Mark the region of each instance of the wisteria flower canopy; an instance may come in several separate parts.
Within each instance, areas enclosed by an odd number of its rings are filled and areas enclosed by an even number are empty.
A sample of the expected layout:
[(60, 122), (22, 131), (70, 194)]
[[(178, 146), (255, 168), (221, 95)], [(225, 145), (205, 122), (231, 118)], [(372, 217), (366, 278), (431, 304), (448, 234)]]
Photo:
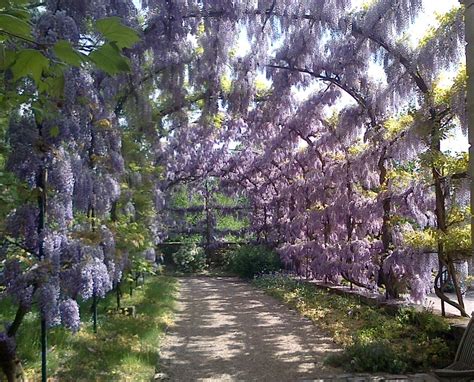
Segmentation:
[[(138, 8), (131, 0), (91, 1), (54, 0), (27, 9), (23, 1), (0, 2), (0, 21), (18, 17), (16, 24), (2, 23), (0, 47), (6, 52), (4, 87), (5, 130), (5, 169), (23, 191), (6, 203), (2, 233), (6, 239), (1, 252), (0, 293), (13, 299), (19, 311), (0, 338), (11, 359), (13, 338), (25, 313), (37, 302), (46, 326), (60, 324), (77, 331), (81, 321), (77, 301), (104, 296), (158, 243), (167, 238), (173, 224), (166, 207), (174, 186), (185, 183), (200, 189), (209, 178), (225, 190), (245, 195), (254, 239), (274, 245), (289, 267), (328, 281), (344, 280), (372, 290), (382, 289), (390, 299), (406, 295), (419, 302), (433, 287), (441, 298), (465, 314), (459, 280), (462, 260), (468, 256), (470, 243), (467, 170), (467, 154), (443, 151), (443, 143), (454, 130), (467, 131), (465, 109), (466, 73), (464, 62), (464, 8), (457, 5), (440, 17), (424, 37), (414, 43), (407, 37), (426, 4), (421, 0), (378, 0), (362, 4), (348, 0), (176, 1), (142, 1)], [(443, 295), (446, 272), (457, 294), (456, 302)]]

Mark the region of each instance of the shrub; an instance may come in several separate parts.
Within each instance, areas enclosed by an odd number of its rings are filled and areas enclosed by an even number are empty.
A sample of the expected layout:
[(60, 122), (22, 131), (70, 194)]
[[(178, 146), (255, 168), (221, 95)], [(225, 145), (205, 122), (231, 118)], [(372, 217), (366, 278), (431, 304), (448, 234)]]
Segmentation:
[(429, 338), (433, 338), (441, 336), (445, 336), (449, 333), (450, 329), (449, 323), (445, 320), (440, 317), (433, 314), (429, 311), (426, 310), (418, 311), (412, 308), (401, 309), (397, 316), (397, 318), (401, 324), (408, 325), (412, 325), (418, 328), (422, 332)]
[(226, 247), (219, 246), (212, 247), (208, 247), (207, 252), (207, 260), (210, 267), (218, 268), (222, 268), (229, 269), (232, 253), (233, 255), (234, 249)]
[(355, 343), (345, 348), (343, 352), (332, 355), (326, 359), (326, 363), (335, 367), (340, 367), (352, 372), (378, 372), (401, 373), (409, 371), (417, 371), (424, 370), (435, 367), (446, 367), (452, 357), (452, 351), (442, 338), (436, 338), (429, 341), (423, 341), (419, 338), (412, 338), (411, 341), (420, 341), (413, 345), (406, 343), (397, 345), (400, 341), (396, 340), (392, 344), (390, 339), (383, 338), (373, 339), (369, 341), (361, 334)]
[(377, 340), (377, 341), (365, 343), (363, 342), (357, 342), (345, 349), (344, 353), (335, 355), (327, 359), (326, 362), (334, 366), (348, 368), (355, 372), (377, 372), (402, 373), (406, 371), (407, 365), (394, 351), (387, 340)]
[(231, 254), (230, 265), (230, 270), (243, 278), (252, 278), (259, 274), (274, 272), (280, 270), (281, 266), (280, 258), (274, 250), (262, 245), (243, 245), (238, 248)]
[(177, 251), (172, 255), (174, 263), (175, 263), (179, 271), (188, 273), (193, 272), (198, 272), (204, 270), (207, 266), (206, 261), (206, 257), (203, 247), (198, 247), (195, 243), (190, 243), (184, 245)]

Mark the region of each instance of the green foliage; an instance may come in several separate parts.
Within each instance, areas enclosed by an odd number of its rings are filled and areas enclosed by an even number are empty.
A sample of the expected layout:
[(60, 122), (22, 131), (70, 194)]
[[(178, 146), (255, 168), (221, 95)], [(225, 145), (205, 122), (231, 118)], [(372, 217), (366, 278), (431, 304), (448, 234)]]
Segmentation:
[(468, 168), (469, 160), (468, 153), (466, 152), (464, 153), (459, 153), (452, 155), (445, 154), (444, 163), (443, 162), (445, 176), (453, 176), (451, 175), (467, 172)]
[(207, 267), (206, 260), (206, 256), (203, 248), (198, 246), (194, 244), (185, 244), (176, 252), (172, 256), (178, 270), (179, 271), (187, 273), (203, 271)]
[(126, 182), (121, 183), (121, 189), (126, 190), (118, 203), (116, 211), (121, 211), (125, 205), (129, 203), (133, 205), (134, 214), (128, 215), (117, 215), (112, 223), (116, 238), (116, 246), (118, 250), (129, 254), (131, 261), (126, 277), (131, 283), (141, 275), (154, 272), (153, 268), (154, 264), (143, 257), (143, 253), (148, 249), (154, 248), (155, 240), (154, 236), (150, 229), (150, 221), (156, 218), (156, 212), (153, 200), (154, 181), (159, 174), (158, 170), (152, 166), (153, 159), (148, 152), (148, 143), (141, 134), (135, 133), (127, 126), (123, 136), (123, 154), (127, 171), (132, 176), (124, 178), (128, 180), (137, 174), (141, 181), (133, 185)]
[(171, 206), (175, 208), (186, 208), (194, 206), (202, 206), (204, 203), (204, 199), (201, 194), (191, 192), (186, 185), (181, 185), (174, 190), (171, 201)]
[(226, 242), (234, 243), (245, 242), (246, 239), (242, 237), (240, 237), (236, 235), (230, 234), (228, 234), (223, 237), (223, 241)]
[(118, 47), (115, 43), (111, 42), (103, 45), (90, 53), (89, 57), (95, 64), (98, 68), (103, 70), (108, 74), (113, 75), (123, 71), (130, 71), (130, 64), (128, 59), (120, 53), (120, 49)]
[(54, 45), (53, 49), (55, 54), (58, 59), (67, 64), (73, 66), (80, 66), (84, 61), (86, 56), (77, 51), (72, 47), (71, 43), (65, 40), (60, 40)]
[(245, 205), (247, 201), (244, 197), (232, 197), (220, 192), (217, 192), (213, 194), (213, 200), (216, 205), (228, 207), (234, 207), (238, 206)]
[(359, 141), (357, 142), (356, 142), (348, 148), (348, 153), (353, 156), (356, 156), (360, 154), (366, 150), (369, 144)]
[(248, 218), (240, 219), (237, 218), (231, 215), (225, 215), (219, 214), (217, 217), (216, 228), (219, 229), (225, 230), (226, 229), (236, 230), (240, 230), (245, 228), (249, 226), (249, 222)]
[(450, 105), (452, 99), (455, 94), (461, 92), (465, 90), (467, 79), (467, 75), (466, 66), (462, 65), (452, 82), (451, 86), (441, 86), (440, 83), (442, 81), (437, 81), (434, 85), (433, 92), (433, 96), (434, 100), (437, 105)]
[(415, 326), (419, 328), (423, 328), (424, 335), (430, 338), (444, 335), (449, 332), (450, 328), (448, 322), (438, 316), (433, 315), (432, 313), (426, 310), (419, 311), (410, 308), (400, 309), (396, 317), (401, 325), (411, 325)]
[(470, 255), (471, 243), (471, 232), (470, 225), (466, 221), (464, 224), (451, 226), (446, 232), (439, 231), (433, 228), (429, 228), (422, 230), (411, 231), (404, 234), (404, 237), (406, 244), (413, 248), (433, 252), (437, 250), (438, 243), (442, 243), (446, 252), (450, 254), (459, 254), (461, 257)]
[(18, 37), (24, 39), (32, 39), (31, 31), (31, 27), (26, 21), (19, 17), (13, 15), (8, 12), (0, 12), (0, 31), (4, 31), (3, 32), (14, 37)]
[(222, 75), (220, 79), (220, 85), (222, 90), (225, 94), (229, 94), (231, 92), (232, 88), (232, 82), (230, 78), (226, 75)]
[(444, 245), (446, 252), (453, 254), (457, 253), (462, 256), (471, 256), (471, 229), (470, 224), (463, 224), (465, 225), (452, 227), (447, 232), (441, 235), (440, 240)]
[(204, 212), (198, 212), (196, 213), (187, 213), (184, 218), (184, 221), (190, 225), (195, 226), (196, 226), (199, 224), (204, 224), (205, 215)]
[(43, 54), (36, 50), (32, 49), (23, 49), (17, 54), (16, 59), (14, 63), (11, 68), (13, 75), (13, 79), (16, 80), (26, 76), (30, 76), (34, 80), (36, 84), (40, 83), (42, 74), (49, 66), (49, 61)]
[(268, 83), (264, 81), (257, 78), (255, 82), (256, 98), (258, 100), (262, 100), (270, 96), (272, 92), (272, 90)]
[(407, 364), (399, 359), (387, 340), (373, 341), (375, 342), (363, 343), (357, 342), (347, 348), (342, 356), (338, 355), (328, 358), (326, 362), (334, 366), (345, 367), (347, 368), (350, 364), (350, 370), (357, 372), (378, 372), (401, 373), (406, 372)]
[[(30, 17), (35, 7), (28, 7), (28, 2), (14, 1), (3, 1), (0, 5), (0, 68), (5, 71), (10, 70), (13, 75), (13, 83), (28, 77), (33, 79), (41, 95), (51, 95), (52, 88), (56, 99), (62, 97), (62, 87), (58, 85), (56, 78), (62, 78), (64, 70), (71, 66), (80, 66), (91, 61), (95, 66), (111, 75), (124, 71), (130, 71), (129, 59), (122, 54), (123, 48), (131, 48), (140, 38), (136, 31), (122, 24), (120, 18), (116, 17), (105, 18), (97, 21), (95, 27), (99, 33), (96, 40), (88, 46), (73, 46), (69, 41), (61, 40), (52, 45), (39, 45), (35, 43), (31, 32)], [(14, 50), (6, 49), (14, 45), (21, 48)], [(54, 59), (48, 52), (54, 52)], [(1, 89), (0, 94), (2, 94), (7, 90)], [(82, 51), (88, 51), (88, 55), (83, 54)], [(60, 91), (55, 90), (59, 87)]]
[(117, 248), (133, 252), (140, 252), (152, 246), (152, 242), (147, 228), (143, 222), (131, 222), (125, 217), (123, 216), (113, 224), (116, 235), (116, 244)]
[(19, 181), (12, 173), (2, 170), (4, 166), (2, 153), (0, 153), (0, 232), (3, 232), (3, 226), (7, 214), (11, 212), (13, 208), (19, 205), (20, 201), (24, 201), (33, 200), (34, 196), (28, 186), (24, 183)]
[(125, 270), (125, 279), (131, 283), (141, 275), (146, 274), (153, 274), (153, 263), (147, 260), (143, 256), (143, 252), (148, 249), (154, 247), (150, 234), (149, 228), (144, 220), (133, 221), (129, 221), (128, 217), (124, 216), (120, 216), (116, 221), (111, 222), (111, 228), (115, 234), (116, 246), (116, 256), (118, 257), (127, 252), (130, 263), (128, 269)]
[[(412, 177), (423, 175), (425, 178), (425, 182), (432, 182), (432, 177), (431, 173), (433, 168), (442, 176), (447, 178), (451, 178), (453, 191), (450, 196), (446, 195), (445, 200), (449, 197), (451, 200), (450, 206), (446, 213), (446, 217), (445, 221), (446, 229), (442, 231), (434, 228), (427, 228), (422, 230), (413, 222), (401, 219), (397, 223), (396, 218), (392, 219), (393, 224), (410, 222), (415, 230), (404, 233), (404, 238), (407, 245), (413, 248), (431, 252), (437, 252), (439, 243), (443, 245), (444, 253), (448, 255), (453, 259), (465, 258), (470, 256), (471, 246), (470, 211), (466, 206), (462, 206), (456, 203), (456, 179), (455, 175), (462, 177), (467, 173), (468, 165), (468, 153), (451, 154), (450, 152), (441, 152), (437, 150), (429, 150), (419, 156), (418, 166), (421, 170), (419, 174), (412, 173)], [(406, 186), (410, 176), (406, 176), (404, 182), (398, 182), (398, 186)], [(430, 138), (436, 141), (439, 137)], [(397, 180), (395, 176), (391, 179)], [(445, 132), (441, 131), (442, 136)]]
[(244, 245), (237, 248), (230, 256), (231, 257), (229, 266), (231, 271), (243, 278), (252, 278), (257, 275), (277, 271), (281, 269), (281, 263), (278, 254), (273, 250), (263, 245)]
[(437, 233), (435, 229), (429, 228), (427, 229), (407, 232), (404, 236), (405, 241), (407, 245), (413, 248), (428, 251), (434, 251), (437, 246)]
[[(134, 291), (133, 296), (124, 293), (121, 300), (123, 307), (135, 306), (137, 316), (133, 317), (116, 313), (116, 293), (110, 293), (98, 303), (99, 315), (99, 329), (97, 334), (93, 333), (91, 321), (86, 318), (90, 316), (90, 300), (80, 304), (81, 315), (84, 319), (80, 331), (75, 334), (61, 327), (52, 328), (48, 334), (48, 374), (52, 379), (68, 381), (123, 380), (143, 381), (152, 379), (156, 369), (159, 347), (167, 327), (172, 324), (177, 290), (177, 281), (173, 278), (160, 276), (147, 278), (145, 284)], [(27, 314), (17, 337), (18, 351), (25, 373), (26, 380), (40, 380), (40, 319), (35, 307), (32, 312)], [(14, 315), (16, 306), (7, 300), (1, 300), (0, 305), (0, 321), (8, 322)]]
[(181, 243), (190, 244), (197, 244), (201, 243), (203, 237), (199, 234), (183, 234), (179, 235), (176, 235), (169, 239), (168, 241), (174, 242), (173, 241)]
[(430, 41), (434, 39), (438, 36), (446, 32), (450, 25), (454, 23), (456, 18), (457, 18), (459, 13), (463, 11), (462, 7), (458, 6), (454, 6), (451, 10), (445, 13), (436, 15), (436, 21), (440, 24), (436, 27), (430, 27), (423, 38), (419, 41), (419, 48), (424, 48)]
[(153, 267), (154, 264), (149, 261), (141, 256), (132, 256), (131, 261), (132, 259), (132, 266), (130, 270), (131, 272), (128, 273), (128, 281), (132, 281), (132, 279), (136, 279), (139, 275), (148, 274), (154, 274)]
[(414, 121), (413, 116), (409, 114), (405, 114), (397, 118), (390, 118), (386, 120), (384, 124), (385, 136), (386, 139), (392, 139), (396, 137), (400, 133), (408, 128)]
[(108, 17), (97, 21), (96, 26), (97, 29), (108, 42), (115, 43), (119, 49), (130, 48), (139, 41), (139, 37), (136, 31), (122, 24), (121, 19), (117, 17)]
[(452, 155), (450, 152), (428, 151), (419, 155), (420, 159), (420, 165), (427, 167), (433, 167), (437, 168), (440, 173), (444, 176), (449, 176), (466, 172), (468, 167), (468, 153), (460, 153)]
[(365, 11), (368, 11), (376, 2), (376, 0), (366, 0), (361, 4), (361, 8)]

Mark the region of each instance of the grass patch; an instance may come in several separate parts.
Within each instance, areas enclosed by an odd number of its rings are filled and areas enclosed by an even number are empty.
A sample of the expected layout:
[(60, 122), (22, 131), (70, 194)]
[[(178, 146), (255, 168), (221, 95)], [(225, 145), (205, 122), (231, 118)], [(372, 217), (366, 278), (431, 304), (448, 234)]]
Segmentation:
[[(48, 332), (48, 374), (60, 380), (71, 381), (107, 381), (111, 380), (132, 381), (151, 381), (157, 367), (160, 342), (167, 327), (172, 324), (177, 290), (177, 282), (175, 278), (164, 276), (148, 277), (144, 284), (135, 289), (132, 296), (125, 292), (122, 299), (122, 306), (136, 306), (136, 318), (113, 312), (116, 306), (114, 293), (110, 293), (105, 299), (100, 300), (98, 309), (99, 313), (98, 333), (94, 335), (91, 321), (87, 321), (87, 317), (91, 317), (90, 308), (91, 302), (81, 303), (81, 317), (86, 321), (76, 335), (61, 327), (53, 328)], [(40, 338), (38, 314), (34, 311), (27, 315), (19, 331), (17, 341), (19, 354), (28, 380), (40, 380)], [(0, 307), (0, 320), (12, 319), (14, 313), (13, 308), (4, 301)]]
[(396, 315), (390, 314), (383, 309), (365, 305), (355, 296), (340, 296), (279, 274), (263, 276), (254, 280), (254, 284), (266, 292), (296, 309), (315, 323), (329, 332), (337, 343), (344, 348), (344, 352), (330, 357), (326, 361), (333, 366), (341, 367), (349, 371), (362, 372), (388, 372), (392, 373), (419, 372), (447, 366), (454, 357), (456, 346), (452, 338), (447, 321), (427, 311), (416, 311), (412, 309), (403, 309)]

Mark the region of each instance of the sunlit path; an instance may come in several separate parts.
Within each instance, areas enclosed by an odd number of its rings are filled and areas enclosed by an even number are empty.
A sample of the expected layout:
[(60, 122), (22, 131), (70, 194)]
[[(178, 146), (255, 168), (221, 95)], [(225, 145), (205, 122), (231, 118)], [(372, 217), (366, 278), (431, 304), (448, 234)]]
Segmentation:
[(338, 349), (331, 339), (308, 321), (270, 297), (246, 284), (235, 279), (223, 278), (193, 278), (181, 278), (181, 293), (176, 324), (170, 331), (162, 352), (161, 362), (164, 370), (173, 381), (217, 380), (222, 381), (242, 380), (247, 381), (289, 381), (318, 378), (336, 374), (338, 370), (323, 365), (323, 358)]

